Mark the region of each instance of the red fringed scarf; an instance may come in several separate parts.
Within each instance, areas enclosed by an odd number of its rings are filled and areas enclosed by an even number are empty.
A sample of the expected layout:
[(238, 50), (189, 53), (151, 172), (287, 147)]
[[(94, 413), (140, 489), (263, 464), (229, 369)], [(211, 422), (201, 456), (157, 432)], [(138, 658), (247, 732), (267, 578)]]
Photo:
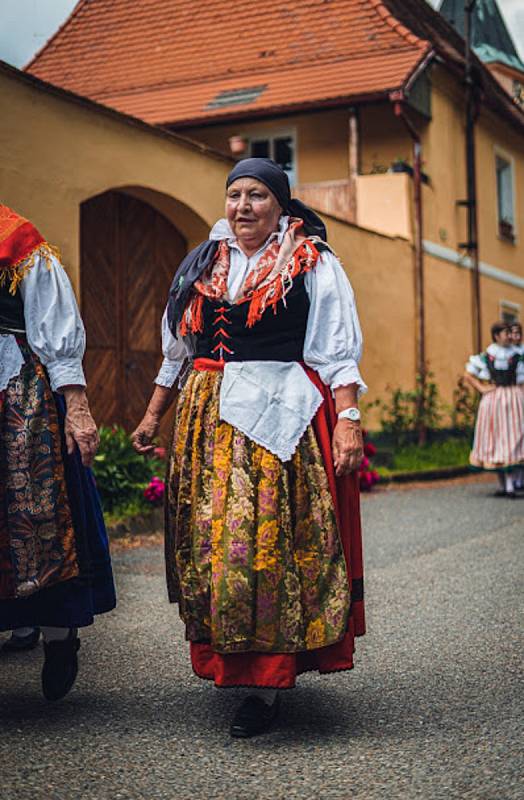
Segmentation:
[(50, 255), (57, 255), (57, 251), (47, 243), (35, 227), (26, 219), (19, 215), (8, 207), (0, 204), (0, 288), (8, 282), (10, 294), (15, 294), (19, 284), (23, 279), (28, 270), (32, 267), (37, 253), (43, 254), (49, 264)]
[[(313, 241), (305, 238), (301, 231), (303, 220), (292, 219), (281, 246), (276, 239), (268, 246), (253, 269), (247, 276), (241, 289), (234, 302), (239, 303), (250, 302), (246, 327), (253, 327), (262, 317), (268, 307), (272, 307), (275, 314), (279, 300), (285, 301), (285, 297), (291, 288), (296, 277), (311, 270), (316, 265), (319, 253)], [(213, 263), (203, 275), (201, 279), (195, 282), (192, 295), (186, 307), (180, 325), (180, 332), (182, 336), (203, 331), (203, 303), (205, 297), (216, 300), (223, 300), (227, 294), (227, 285), (230, 266), (230, 252), (226, 240), (221, 240)]]

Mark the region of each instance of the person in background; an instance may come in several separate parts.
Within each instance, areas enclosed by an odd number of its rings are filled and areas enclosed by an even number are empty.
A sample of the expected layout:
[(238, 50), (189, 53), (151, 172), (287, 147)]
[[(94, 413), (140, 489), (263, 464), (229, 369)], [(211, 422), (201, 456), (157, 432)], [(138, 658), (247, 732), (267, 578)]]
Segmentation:
[(524, 363), (514, 348), (509, 326), (503, 322), (497, 322), (491, 327), (492, 341), (484, 353), (472, 355), (466, 365), (465, 380), (482, 395), (476, 419), (473, 448), (470, 457), (470, 462), (474, 467), (498, 472), (501, 488), (496, 492), (497, 496), (515, 497), (513, 472), (524, 464), (524, 408), (522, 400), (522, 385), (524, 381)]
[(66, 695), (74, 684), (78, 670), (79, 628), (93, 623), (95, 615), (112, 610), (116, 602), (107, 537), (94, 480), (90, 469), (98, 444), (98, 432), (88, 407), (82, 362), (85, 346), (85, 334), (72, 287), (55, 251), (30, 222), (6, 206), (0, 204), (0, 631), (15, 631), (6, 648), (15, 651), (18, 637), (36, 646), (38, 628), (42, 628), (45, 658), (41, 676), (43, 695), (52, 702)]
[(293, 688), (298, 674), (315, 669), (322, 673), (352, 669), (355, 637), (364, 633), (361, 537), (357, 471), (364, 452), (357, 399), (366, 388), (359, 371), (362, 339), (353, 293), (344, 269), (325, 241), (326, 232), (320, 217), (291, 196), (287, 174), (270, 159), (250, 158), (237, 163), (226, 182), (225, 218), (217, 222), (208, 239), (186, 257), (175, 275), (163, 324), (164, 359), (146, 415), (131, 438), (138, 452), (151, 451), (161, 417), (176, 394), (180, 373), (188, 377), (179, 394), (168, 474), (166, 529), (166, 555), (169, 598), (179, 603), (195, 673), (222, 688), (247, 687), (249, 692), (229, 726), (232, 737), (248, 737), (266, 731), (278, 712), (278, 689)]
[[(521, 361), (524, 361), (524, 347), (522, 339), (522, 324), (519, 322), (512, 322), (510, 328), (511, 339), (514, 348), (520, 357)], [(514, 481), (515, 489), (518, 491), (524, 491), (524, 467), (515, 470)], [(524, 404), (524, 383), (521, 384), (522, 394), (522, 399)]]

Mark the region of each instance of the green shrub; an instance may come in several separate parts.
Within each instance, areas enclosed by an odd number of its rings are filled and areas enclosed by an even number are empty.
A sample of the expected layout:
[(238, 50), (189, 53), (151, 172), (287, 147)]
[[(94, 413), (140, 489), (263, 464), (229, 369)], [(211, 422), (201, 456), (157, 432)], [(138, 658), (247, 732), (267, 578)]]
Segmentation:
[(100, 427), (100, 446), (94, 462), (93, 470), (104, 511), (113, 514), (130, 507), (137, 513), (151, 509), (151, 505), (143, 495), (153, 476), (163, 477), (165, 472), (165, 462), (156, 456), (148, 457), (141, 455), (134, 450), (127, 432), (121, 426)]
[(478, 393), (471, 390), (466, 383), (462, 376), (458, 382), (457, 386), (453, 393), (453, 401), (451, 413), (451, 420), (454, 428), (468, 432), (472, 432), (474, 428), (480, 397)]
[(382, 432), (390, 435), (394, 445), (398, 447), (403, 445), (413, 438), (413, 434), (422, 428), (430, 430), (437, 429), (442, 421), (445, 406), (440, 398), (437, 385), (432, 379), (434, 375), (429, 371), (424, 382), (421, 376), (417, 375), (415, 390), (407, 391), (397, 388), (387, 387), (390, 397), (385, 400), (377, 400), (372, 403), (367, 404), (367, 409), (378, 408), (380, 412), (380, 421)]

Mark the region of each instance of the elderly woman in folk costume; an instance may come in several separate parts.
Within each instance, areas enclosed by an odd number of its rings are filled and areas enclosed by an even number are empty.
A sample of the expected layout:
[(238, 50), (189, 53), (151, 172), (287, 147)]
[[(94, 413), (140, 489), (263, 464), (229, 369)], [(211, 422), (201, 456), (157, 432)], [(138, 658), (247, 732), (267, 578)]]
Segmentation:
[(98, 444), (98, 432), (88, 409), (82, 363), (86, 338), (72, 289), (55, 251), (32, 224), (7, 207), (0, 205), (0, 631), (15, 630), (11, 649), (17, 649), (16, 639), (31, 638), (31, 632), (43, 628), (45, 661), (42, 672), (42, 689), (47, 700), (58, 700), (70, 690), (77, 675), (78, 628), (92, 623), (95, 615), (111, 610), (116, 602), (106, 534), (98, 498), (89, 468)]
[(251, 158), (239, 162), (228, 176), (224, 218), (215, 224), (208, 239), (186, 257), (175, 275), (163, 323), (164, 359), (148, 409), (132, 438), (138, 452), (150, 452), (162, 415), (180, 386), (168, 472), (166, 550), (168, 591), (185, 624), (194, 672), (219, 687), (249, 687), (251, 691), (232, 719), (231, 735), (244, 738), (266, 730), (278, 711), (278, 690), (294, 687), (297, 674), (314, 669), (324, 673), (352, 668), (355, 637), (364, 633), (362, 562), (357, 474), (363, 449), (357, 398), (366, 388), (358, 370), (362, 341), (352, 290), (341, 264), (325, 242), (326, 232), (321, 220), (301, 202), (291, 199), (287, 174), (271, 160)]
[(515, 497), (514, 474), (524, 463), (524, 408), (522, 387), (524, 383), (524, 361), (520, 352), (514, 345), (508, 323), (500, 322), (492, 325), (491, 332), (493, 341), (483, 353), (471, 356), (466, 365), (465, 380), (482, 395), (476, 421), (473, 447), (469, 461), (474, 467), (498, 472), (501, 488), (496, 492), (496, 496)]

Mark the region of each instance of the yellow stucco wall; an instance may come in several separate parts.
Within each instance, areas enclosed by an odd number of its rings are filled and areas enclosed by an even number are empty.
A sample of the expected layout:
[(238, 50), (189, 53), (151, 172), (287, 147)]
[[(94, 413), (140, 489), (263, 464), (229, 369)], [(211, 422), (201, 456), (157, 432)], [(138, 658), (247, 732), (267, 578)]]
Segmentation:
[(227, 159), (204, 152), (174, 136), (164, 135), (145, 126), (132, 124), (115, 114), (105, 113), (88, 104), (74, 100), (33, 84), (12, 70), (0, 69), (0, 93), (6, 113), (0, 114), (0, 200), (32, 220), (46, 238), (60, 247), (64, 262), (74, 283), (78, 289), (80, 204), (85, 200), (110, 189), (126, 188), (149, 202), (168, 217), (192, 246), (206, 237), (210, 226), (223, 212), (224, 182), (231, 165)]
[[(510, 124), (483, 107), (476, 128), (476, 153), (480, 260), (524, 277), (524, 134), (518, 132)], [(464, 125), (464, 100), (461, 87), (439, 67), (432, 72), (432, 95), (433, 121), (423, 132), (422, 138), (425, 167), (431, 179), (431, 186), (424, 188), (424, 237), (456, 249), (466, 239), (466, 210), (456, 206), (456, 201), (466, 197), (466, 184)], [(497, 148), (513, 160), (515, 169), (515, 197), (517, 242), (512, 244), (500, 238), (498, 231), (495, 156)]]

